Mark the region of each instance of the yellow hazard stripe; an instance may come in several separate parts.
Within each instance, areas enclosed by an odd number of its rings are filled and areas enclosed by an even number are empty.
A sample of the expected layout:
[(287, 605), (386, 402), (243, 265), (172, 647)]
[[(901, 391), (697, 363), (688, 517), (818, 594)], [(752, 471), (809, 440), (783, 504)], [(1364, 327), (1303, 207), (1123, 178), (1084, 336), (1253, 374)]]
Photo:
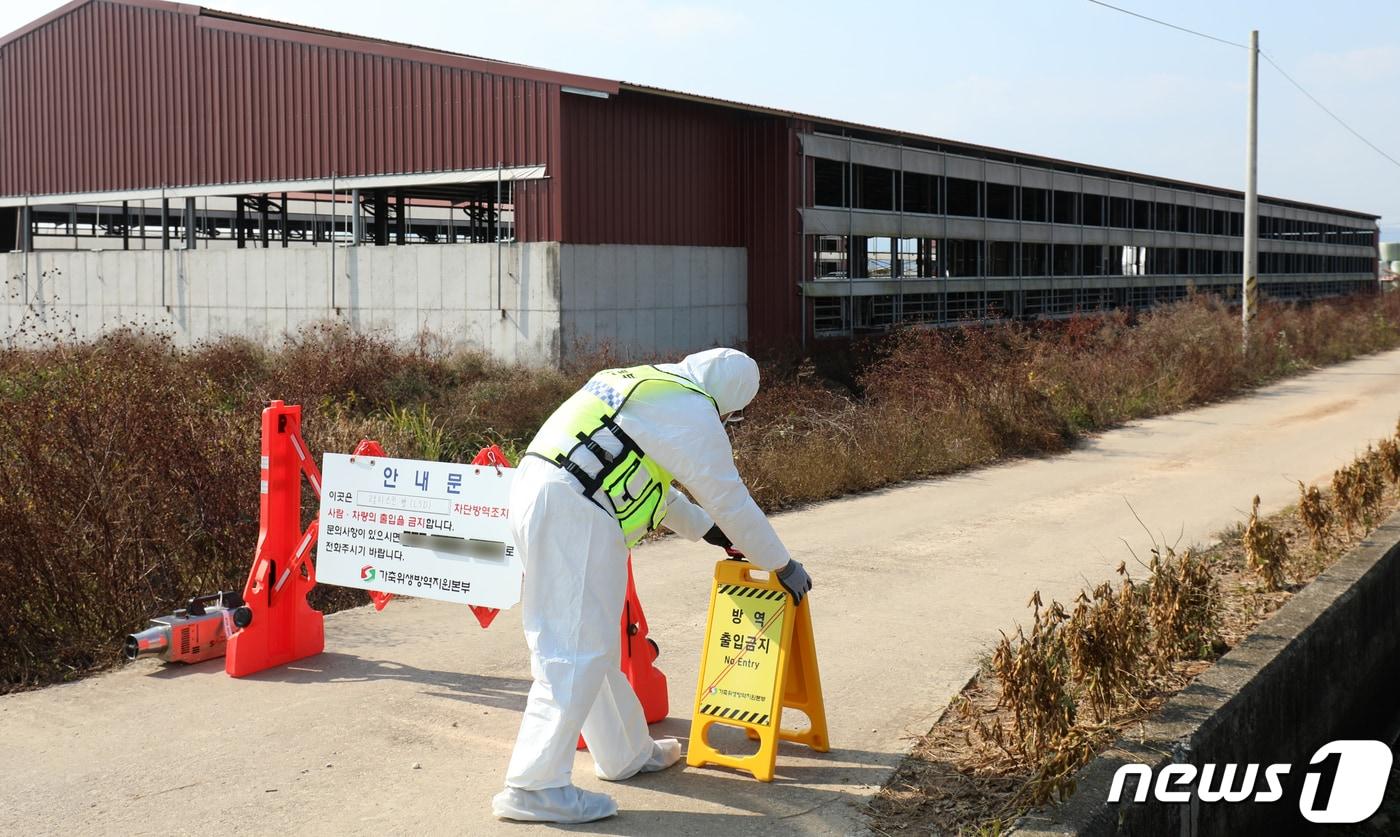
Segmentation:
[(718, 594), (736, 597), (750, 597), (762, 600), (778, 600), (786, 595), (784, 591), (736, 584), (723, 584), (718, 587)]
[(768, 723), (770, 715), (752, 711), (744, 711), (731, 707), (724, 707), (717, 704), (707, 704), (701, 706), (700, 713), (721, 719), (762, 726)]

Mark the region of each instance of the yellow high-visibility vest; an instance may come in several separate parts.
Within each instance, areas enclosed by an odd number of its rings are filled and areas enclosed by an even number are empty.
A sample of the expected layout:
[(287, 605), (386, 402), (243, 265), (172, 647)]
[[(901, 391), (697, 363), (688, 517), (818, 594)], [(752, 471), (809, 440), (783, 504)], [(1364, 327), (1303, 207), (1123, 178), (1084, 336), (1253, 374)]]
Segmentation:
[[(681, 388), (703, 396), (719, 411), (714, 399), (695, 383), (682, 376), (662, 371), (652, 365), (599, 371), (549, 417), (528, 446), (526, 453), (560, 466), (583, 485), (583, 493), (618, 520), (629, 548), (660, 524), (666, 513), (666, 497), (673, 478), (670, 473), (648, 456), (614, 421), (618, 412), (641, 386)], [(587, 450), (604, 465), (593, 477), (572, 458), (580, 448)], [(594, 438), (605, 429), (624, 445), (620, 454), (610, 454)]]

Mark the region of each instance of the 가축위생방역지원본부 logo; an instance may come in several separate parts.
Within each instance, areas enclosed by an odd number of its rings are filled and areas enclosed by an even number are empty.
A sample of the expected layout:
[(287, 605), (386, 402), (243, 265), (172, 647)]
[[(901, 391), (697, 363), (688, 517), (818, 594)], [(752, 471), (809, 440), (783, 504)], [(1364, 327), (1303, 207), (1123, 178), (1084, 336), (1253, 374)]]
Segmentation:
[(364, 565), (360, 571), (360, 576), (363, 581), (372, 582), (375, 580), (377, 573), (376, 569), (371, 565)]
[[(1313, 754), (1304, 776), (1298, 803), (1300, 814), (1312, 823), (1358, 823), (1373, 815), (1382, 802), (1392, 767), (1393, 753), (1385, 743), (1373, 740), (1337, 740), (1324, 745)], [(1122, 803), (1127, 777), (1136, 776), (1136, 785), (1129, 802), (1145, 802), (1150, 792), (1155, 800), (1165, 803), (1189, 803), (1194, 796), (1204, 803), (1271, 803), (1280, 801), (1285, 793), (1283, 780), (1294, 768), (1289, 764), (1206, 764), (1199, 766), (1185, 763), (1169, 765), (1156, 772), (1147, 764), (1126, 764), (1115, 773), (1108, 797), (1109, 803)]]

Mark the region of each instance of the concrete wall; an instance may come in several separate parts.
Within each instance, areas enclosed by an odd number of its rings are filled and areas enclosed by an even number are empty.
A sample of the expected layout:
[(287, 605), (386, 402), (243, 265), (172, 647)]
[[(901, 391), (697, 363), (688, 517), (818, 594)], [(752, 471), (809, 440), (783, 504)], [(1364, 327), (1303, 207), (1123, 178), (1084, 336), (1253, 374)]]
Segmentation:
[(503, 359), (534, 363), (556, 362), (559, 349), (558, 244), (505, 245), (500, 250), (502, 274), (497, 300), (497, 246), (488, 244), (398, 247), (264, 249), (10, 253), (3, 258), (6, 288), (1, 325), (6, 340), (22, 342), (48, 336), (84, 339), (126, 324), (169, 332), (180, 346), (231, 334), (273, 342), (316, 322), (339, 321), (411, 342), (423, 331), (442, 336), (454, 344), (486, 348)]
[(454, 346), (482, 348), (503, 359), (534, 364), (558, 363), (562, 349), (606, 343), (628, 354), (668, 353), (742, 341), (746, 337), (744, 251), (737, 248), (575, 246), (548, 242), (498, 246), (491, 244), (175, 251), (53, 251), (3, 255), (4, 286), (0, 309), (0, 340), (24, 344), (48, 338), (85, 339), (117, 327), (134, 325), (169, 333), (180, 346), (231, 334), (272, 342), (317, 322), (338, 321), (409, 342), (424, 333), (438, 335)]
[[(1320, 745), (1339, 738), (1384, 739), (1395, 716), (1395, 663), (1400, 654), (1400, 517), (1395, 514), (1360, 546), (1329, 568), (1165, 706), (1154, 720), (1079, 771), (1076, 792), (1062, 807), (1025, 816), (1011, 832), (1019, 837), (1081, 835), (1138, 835), (1293, 834), (1311, 831), (1297, 810), (1300, 788), (1310, 758)], [(1106, 802), (1115, 772), (1125, 763), (1147, 763), (1156, 772), (1170, 763), (1291, 764), (1282, 799), (1272, 804)], [(1136, 778), (1125, 783), (1124, 800), (1132, 800)]]
[(561, 244), (563, 333), (565, 347), (608, 344), (627, 354), (673, 354), (724, 345), (733, 346), (747, 342), (747, 260), (744, 248)]

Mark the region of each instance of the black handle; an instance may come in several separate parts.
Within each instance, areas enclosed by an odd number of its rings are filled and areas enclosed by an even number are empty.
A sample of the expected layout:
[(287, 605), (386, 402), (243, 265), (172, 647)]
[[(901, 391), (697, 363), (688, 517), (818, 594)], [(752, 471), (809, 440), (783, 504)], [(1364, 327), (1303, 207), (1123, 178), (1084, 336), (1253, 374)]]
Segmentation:
[(206, 614), (206, 605), (218, 605), (230, 609), (238, 607), (244, 604), (241, 595), (234, 591), (221, 591), (216, 593), (192, 597), (187, 603), (184, 612), (189, 616), (202, 616)]

